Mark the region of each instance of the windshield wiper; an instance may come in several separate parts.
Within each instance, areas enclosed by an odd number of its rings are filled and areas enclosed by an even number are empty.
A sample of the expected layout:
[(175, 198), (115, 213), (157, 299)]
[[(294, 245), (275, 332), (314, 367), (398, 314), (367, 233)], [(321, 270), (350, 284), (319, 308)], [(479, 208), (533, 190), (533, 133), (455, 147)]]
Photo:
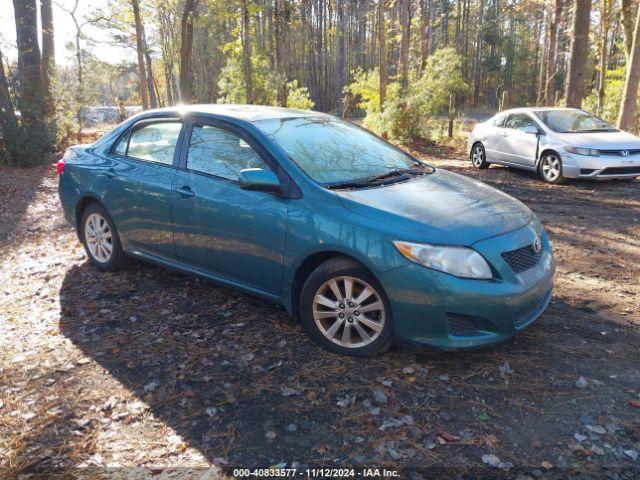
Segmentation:
[(331, 189), (354, 188), (360, 188), (385, 184), (384, 180), (389, 180), (393, 178), (397, 181), (408, 179), (410, 175), (420, 175), (428, 173), (433, 173), (435, 169), (425, 164), (420, 164), (413, 167), (393, 170), (377, 175), (361, 179), (325, 184), (325, 187)]

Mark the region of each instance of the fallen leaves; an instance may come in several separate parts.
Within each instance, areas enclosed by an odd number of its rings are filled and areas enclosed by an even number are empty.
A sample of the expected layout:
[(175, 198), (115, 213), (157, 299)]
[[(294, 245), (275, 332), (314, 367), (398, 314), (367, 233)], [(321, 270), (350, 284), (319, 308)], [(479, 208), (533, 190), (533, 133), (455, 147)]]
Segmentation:
[(457, 442), (460, 438), (456, 436), (447, 431), (443, 430), (439, 430), (437, 434), (437, 438), (438, 440), (441, 444)]

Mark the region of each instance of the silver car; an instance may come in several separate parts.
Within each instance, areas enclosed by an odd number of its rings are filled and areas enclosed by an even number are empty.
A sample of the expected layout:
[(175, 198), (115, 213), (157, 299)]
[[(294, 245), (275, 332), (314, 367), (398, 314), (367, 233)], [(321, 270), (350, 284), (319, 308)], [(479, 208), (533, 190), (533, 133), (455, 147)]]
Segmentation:
[(559, 183), (565, 178), (604, 179), (633, 179), (640, 176), (640, 138), (619, 130), (585, 111), (571, 108), (531, 108), (512, 109), (501, 112), (484, 122), (476, 124), (468, 139), (468, 150), (473, 164), (476, 168), (485, 169), (492, 163), (501, 164), (537, 172), (544, 181), (551, 183)]

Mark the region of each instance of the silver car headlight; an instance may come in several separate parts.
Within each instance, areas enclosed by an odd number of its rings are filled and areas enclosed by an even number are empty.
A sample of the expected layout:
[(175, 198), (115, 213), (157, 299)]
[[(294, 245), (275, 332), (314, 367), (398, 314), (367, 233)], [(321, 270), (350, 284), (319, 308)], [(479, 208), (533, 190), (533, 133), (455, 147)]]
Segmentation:
[(470, 248), (464, 247), (444, 246), (398, 241), (393, 241), (395, 246), (401, 254), (409, 260), (429, 268), (451, 274), (458, 277), (478, 279), (492, 279), (493, 275), (490, 267), (484, 258), (476, 251)]
[(563, 147), (565, 151), (576, 154), (590, 156), (599, 156), (599, 152), (597, 149), (593, 149), (574, 147), (567, 146)]

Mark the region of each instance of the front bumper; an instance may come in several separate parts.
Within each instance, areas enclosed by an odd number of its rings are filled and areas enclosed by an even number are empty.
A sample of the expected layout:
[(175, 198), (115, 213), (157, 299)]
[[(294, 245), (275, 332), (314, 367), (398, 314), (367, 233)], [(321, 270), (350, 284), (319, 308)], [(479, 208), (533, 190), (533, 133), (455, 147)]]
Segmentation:
[[(555, 266), (547, 236), (530, 225), (510, 233), (476, 243), (472, 246), (487, 259), (494, 269), (494, 280), (476, 280), (459, 278), (423, 267), (414, 263), (384, 273), (380, 279), (389, 298), (394, 322), (394, 336), (398, 342), (433, 346), (448, 349), (476, 348), (504, 341), (529, 325), (543, 313), (551, 299)], [(501, 257), (501, 253), (530, 245), (536, 233), (541, 235), (543, 250), (542, 256), (535, 266), (517, 275)]]
[(570, 178), (576, 178), (600, 180), (615, 179), (632, 179), (640, 176), (640, 155), (635, 155), (627, 157), (622, 157), (618, 155), (603, 155), (596, 157), (587, 156), (565, 153), (560, 156), (563, 162), (562, 171), (563, 177)]

